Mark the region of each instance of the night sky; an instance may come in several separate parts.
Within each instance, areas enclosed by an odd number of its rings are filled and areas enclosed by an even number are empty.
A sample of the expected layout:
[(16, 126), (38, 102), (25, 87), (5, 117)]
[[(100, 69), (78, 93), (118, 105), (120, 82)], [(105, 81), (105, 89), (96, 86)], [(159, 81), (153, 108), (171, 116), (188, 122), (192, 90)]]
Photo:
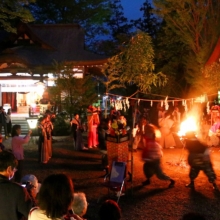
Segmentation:
[(140, 9), (143, 4), (146, 1), (144, 0), (121, 0), (121, 5), (123, 6), (124, 10), (124, 16), (130, 20), (131, 19), (136, 19), (142, 17), (142, 12), (140, 12)]

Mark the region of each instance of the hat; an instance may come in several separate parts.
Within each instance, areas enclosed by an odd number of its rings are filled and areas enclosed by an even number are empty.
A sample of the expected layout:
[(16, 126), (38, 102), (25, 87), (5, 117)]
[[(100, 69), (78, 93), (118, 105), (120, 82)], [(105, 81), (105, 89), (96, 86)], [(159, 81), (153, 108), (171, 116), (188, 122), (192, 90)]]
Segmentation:
[(21, 182), (21, 184), (26, 184), (28, 182), (32, 184), (37, 190), (38, 193), (41, 184), (38, 183), (38, 180), (36, 176), (31, 174), (27, 174), (29, 175), (24, 175), (26, 176), (22, 177)]

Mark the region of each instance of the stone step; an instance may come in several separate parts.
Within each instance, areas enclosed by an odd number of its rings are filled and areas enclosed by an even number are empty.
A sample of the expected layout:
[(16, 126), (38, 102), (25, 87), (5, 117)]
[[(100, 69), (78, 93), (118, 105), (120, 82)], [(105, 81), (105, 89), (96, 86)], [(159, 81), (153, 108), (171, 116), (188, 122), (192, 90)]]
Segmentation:
[[(28, 130), (29, 132), (29, 127), (27, 122), (26, 119), (27, 118), (19, 117), (11, 117), (12, 125), (12, 126), (16, 124), (20, 125), (21, 127), (21, 134), (23, 135), (27, 134)], [(4, 135), (4, 129), (2, 129), (2, 135)]]
[(20, 120), (16, 119), (12, 121), (12, 126), (16, 124), (20, 125), (21, 127), (21, 134), (27, 134), (28, 130), (29, 132), (29, 127), (27, 121), (25, 120)]

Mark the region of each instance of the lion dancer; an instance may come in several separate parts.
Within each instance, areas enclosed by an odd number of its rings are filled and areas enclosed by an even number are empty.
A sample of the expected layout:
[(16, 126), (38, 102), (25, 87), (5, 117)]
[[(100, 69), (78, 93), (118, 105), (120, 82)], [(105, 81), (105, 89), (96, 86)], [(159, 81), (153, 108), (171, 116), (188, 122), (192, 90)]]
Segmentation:
[(194, 182), (194, 181), (197, 177), (200, 171), (203, 171), (208, 178), (209, 182), (213, 185), (213, 189), (218, 190), (218, 188), (216, 184), (216, 175), (212, 165), (210, 155), (210, 151), (208, 147), (204, 144), (198, 140), (194, 132), (187, 132), (186, 135), (186, 140), (185, 147), (188, 151), (189, 152), (188, 157), (188, 162), (190, 166), (190, 174), (189, 172), (190, 183), (185, 186), (188, 187), (194, 190), (195, 189)]
[(98, 135), (97, 128), (100, 122), (99, 120), (99, 116), (98, 111), (95, 107), (91, 106), (89, 106), (87, 110), (88, 129), (88, 148), (95, 148), (97, 147), (99, 143), (98, 142)]
[(161, 163), (161, 159), (163, 155), (162, 148), (162, 146), (158, 143), (158, 139), (160, 136), (158, 132), (160, 132), (159, 131), (156, 126), (155, 126), (151, 124), (146, 124), (144, 130), (144, 139), (145, 139), (143, 152), (142, 154), (142, 158), (144, 161), (143, 170), (146, 177), (146, 180), (141, 184), (144, 186), (149, 185), (151, 177), (155, 174), (160, 180), (169, 181), (169, 188), (174, 187), (175, 183), (175, 181), (165, 174), (162, 169)]

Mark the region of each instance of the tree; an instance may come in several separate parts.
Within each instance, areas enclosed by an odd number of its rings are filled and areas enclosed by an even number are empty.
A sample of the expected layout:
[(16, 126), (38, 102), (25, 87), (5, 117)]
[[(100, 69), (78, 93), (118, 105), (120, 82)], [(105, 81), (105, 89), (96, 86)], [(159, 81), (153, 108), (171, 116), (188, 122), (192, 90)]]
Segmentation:
[(150, 4), (148, 0), (146, 0), (143, 4), (141, 8), (140, 9), (143, 13), (143, 17), (135, 20), (131, 20), (131, 21), (136, 28), (144, 32), (146, 32), (153, 38), (155, 38), (158, 31), (160, 27), (160, 20), (156, 15), (153, 10), (153, 8), (151, 4)]
[(120, 0), (111, 0), (109, 4), (109, 9), (111, 12), (111, 16), (109, 17), (104, 18), (106, 30), (106, 36), (104, 40), (98, 40), (96, 44), (96, 47), (94, 47), (96, 52), (111, 56), (116, 54), (121, 50), (120, 45), (121, 45), (125, 42), (127, 43), (131, 37), (132, 36), (131, 31), (133, 27), (133, 26), (128, 20), (125, 16), (124, 18), (123, 8)]
[(9, 32), (16, 33), (17, 27), (18, 22), (28, 23), (33, 21), (34, 20), (30, 12), (27, 8), (27, 5), (30, 3), (36, 1), (34, 0), (5, 0), (0, 2), (0, 25), (5, 31)]
[(109, 4), (109, 0), (81, 0), (77, 1), (69, 0), (36, 0), (36, 3), (30, 5), (30, 9), (35, 18), (36, 23), (44, 23), (65, 24), (69, 24), (76, 23), (80, 25), (85, 29), (86, 33), (86, 41), (88, 47), (93, 41), (97, 38), (105, 33), (106, 33), (106, 28), (102, 26), (106, 18), (110, 16)]
[(53, 98), (57, 102), (68, 112), (71, 118), (72, 118), (73, 114), (77, 112), (81, 112), (94, 102), (97, 101), (97, 95), (95, 91), (95, 87), (96, 83), (95, 82), (92, 78), (91, 76), (85, 76), (82, 78), (77, 78), (74, 76), (75, 72), (73, 70), (73, 66), (77, 65), (73, 63), (63, 64), (65, 63), (58, 64), (57, 62), (55, 66), (56, 71), (54, 75), (55, 75), (56, 78), (55, 83), (55, 87), (49, 89), (51, 90), (49, 91)]
[(220, 88), (220, 80), (219, 76), (220, 70), (220, 64), (216, 62), (213, 63), (213, 64), (205, 66), (206, 67), (202, 68), (201, 75), (202, 73), (202, 77), (199, 78), (201, 79), (205, 78), (205, 84), (203, 80), (201, 81), (198, 80), (196, 83), (198, 88), (200, 85), (206, 92), (212, 94), (217, 92)]
[(215, 0), (181, 0), (177, 1), (173, 0), (154, 0), (154, 4), (156, 7), (156, 12), (161, 15), (164, 20), (166, 24), (165, 28), (173, 33), (179, 38), (179, 42), (186, 48), (185, 54), (183, 58), (184, 64), (184, 69), (186, 72), (185, 76), (185, 80), (199, 93), (204, 92), (203, 88), (196, 87), (196, 82), (199, 76), (200, 77), (204, 78), (199, 80), (206, 80), (201, 73), (201, 69), (205, 64), (220, 34), (220, 13), (219, 15), (220, 7), (220, 2)]
[[(118, 72), (113, 68), (109, 69), (104, 67), (102, 70), (103, 77), (96, 77), (96, 79), (102, 83), (104, 85), (106, 94), (107, 94), (111, 91), (115, 89), (124, 87), (124, 85), (119, 83), (120, 76)], [(105, 99), (105, 118), (107, 118), (107, 99)], [(109, 62), (114, 63), (114, 58), (116, 57), (111, 57), (113, 58), (109, 58)], [(106, 65), (105, 63), (104, 66)]]
[(154, 57), (154, 51), (152, 45), (151, 38), (148, 34), (143, 32), (140, 32), (131, 39), (127, 45), (124, 45), (122, 52), (114, 56), (110, 59), (108, 61), (103, 67), (102, 71), (109, 73), (115, 72), (120, 76), (119, 79), (120, 83), (127, 84), (135, 84), (140, 91), (147, 92), (151, 90), (152, 85), (156, 86), (160, 86), (164, 85), (167, 81), (166, 77), (163, 73), (159, 72), (160, 73), (154, 73), (154, 65), (153, 61)]

